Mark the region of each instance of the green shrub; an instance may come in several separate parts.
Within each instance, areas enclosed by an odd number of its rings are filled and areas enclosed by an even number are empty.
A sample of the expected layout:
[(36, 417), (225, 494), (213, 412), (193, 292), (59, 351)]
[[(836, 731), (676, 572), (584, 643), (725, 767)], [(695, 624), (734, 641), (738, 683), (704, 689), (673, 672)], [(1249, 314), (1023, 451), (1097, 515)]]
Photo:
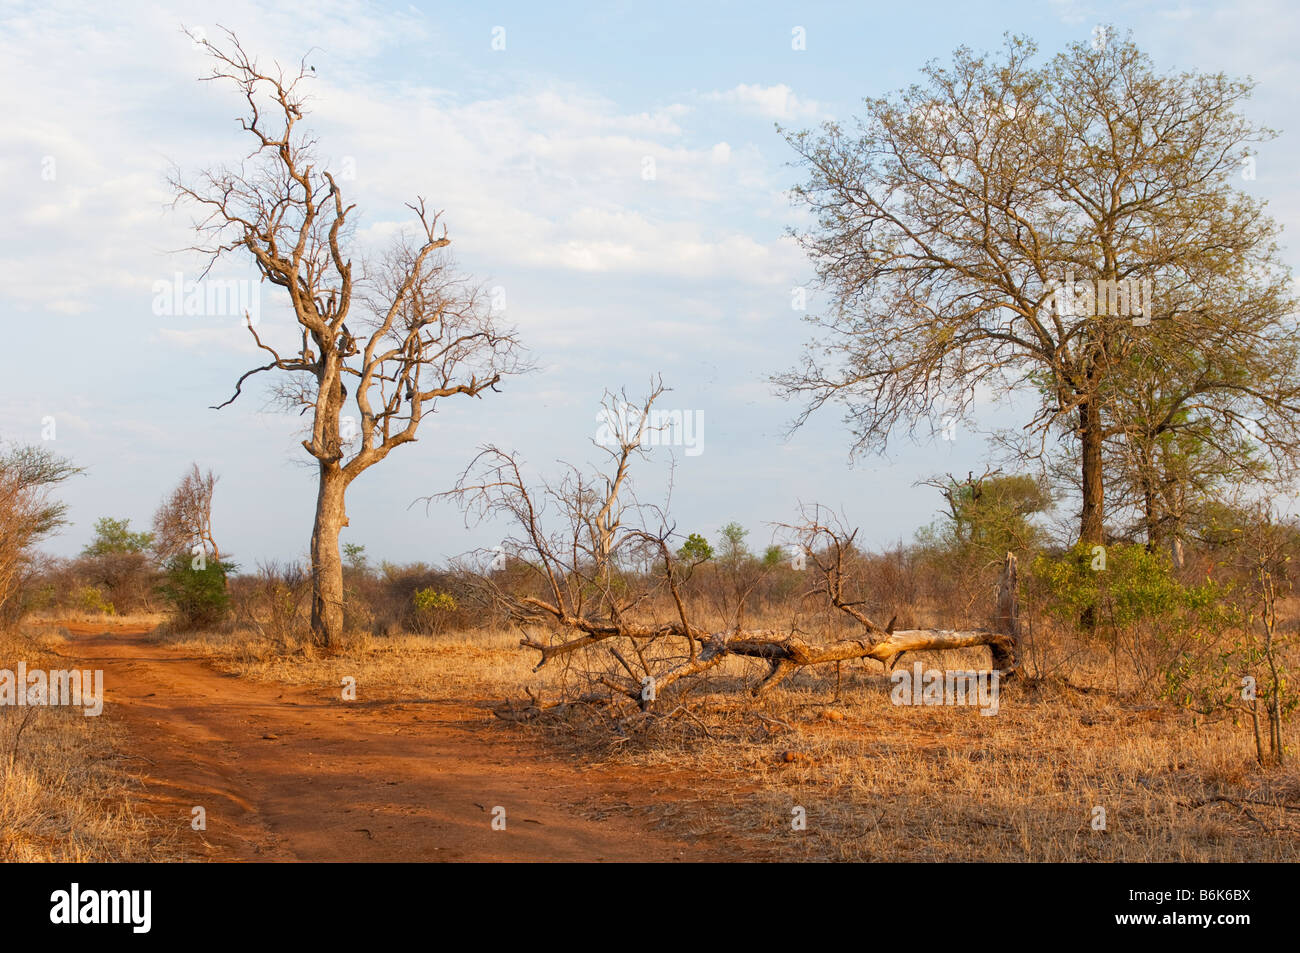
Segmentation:
[(173, 557), (166, 565), (164, 581), (157, 589), (171, 607), (175, 626), (182, 631), (212, 626), (224, 621), (231, 605), (225, 577), (236, 568), (231, 562), (211, 560), (198, 569), (194, 566), (188, 554)]
[(451, 594), (431, 588), (423, 588), (415, 591), (412, 598), (414, 613), (415, 628), (423, 634), (434, 634), (442, 631), (459, 607), (456, 599)]
[(1141, 544), (1113, 544), (1104, 548), (1078, 544), (1064, 554), (1056, 557), (1040, 553), (1033, 562), (1031, 571), (1045, 597), (1044, 610), (1061, 620), (1072, 623), (1089, 616), (1099, 624), (1123, 628), (1145, 620), (1170, 617), (1185, 611), (1200, 612), (1210, 609), (1222, 594), (1219, 587), (1210, 582), (1200, 586), (1185, 586), (1175, 577), (1169, 556), (1162, 551), (1148, 552)]
[(1116, 661), (1116, 691), (1120, 690), (1117, 660), (1126, 659), (1131, 687), (1172, 697), (1187, 681), (1185, 671), (1193, 658), (1198, 664), (1214, 651), (1224, 631), (1240, 621), (1231, 601), (1231, 587), (1208, 581), (1200, 585), (1187, 585), (1179, 580), (1165, 551), (1149, 552), (1140, 544), (1114, 544), (1104, 548), (1104, 557), (1091, 546), (1079, 545), (1059, 556), (1039, 555), (1031, 565), (1030, 584), (1042, 611), (1087, 639), (1105, 645)]
[(91, 585), (85, 585), (78, 588), (74, 594), (74, 604), (79, 611), (87, 613), (96, 613), (110, 615), (115, 615), (116, 611), (112, 602), (106, 600), (101, 589)]
[(431, 588), (417, 590), (414, 594), (413, 600), (416, 610), (423, 613), (445, 611), (453, 611), (458, 608), (455, 598), (449, 594), (435, 590)]

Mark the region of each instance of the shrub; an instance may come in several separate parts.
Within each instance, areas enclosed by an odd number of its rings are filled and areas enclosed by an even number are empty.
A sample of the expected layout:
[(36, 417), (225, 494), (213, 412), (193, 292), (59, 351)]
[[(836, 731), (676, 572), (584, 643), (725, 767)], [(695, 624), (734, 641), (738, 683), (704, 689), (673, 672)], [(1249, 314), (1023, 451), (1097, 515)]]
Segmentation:
[(79, 612), (113, 615), (117, 613), (112, 602), (105, 600), (102, 590), (96, 586), (85, 585), (78, 588), (74, 594), (74, 605)]
[(235, 567), (230, 562), (213, 560), (196, 569), (188, 555), (174, 556), (167, 564), (163, 582), (157, 589), (172, 608), (175, 628), (182, 631), (212, 626), (224, 620), (230, 608), (230, 599), (227, 589), (226, 577)]
[(1115, 659), (1126, 658), (1137, 688), (1146, 689), (1164, 682), (1163, 695), (1182, 679), (1174, 673), (1187, 666), (1189, 657), (1200, 658), (1214, 651), (1223, 631), (1240, 622), (1230, 600), (1230, 587), (1208, 581), (1197, 586), (1180, 583), (1166, 551), (1149, 552), (1141, 544), (1113, 544), (1100, 551), (1083, 544), (1056, 556), (1041, 554), (1033, 561), (1029, 582), (1043, 611), (1089, 639), (1105, 644)]
[(415, 612), (415, 628), (423, 634), (434, 634), (443, 631), (450, 616), (459, 608), (456, 599), (450, 594), (431, 588), (425, 588), (414, 591), (412, 602)]
[(308, 630), (310, 608), (311, 579), (307, 569), (299, 563), (281, 563), (274, 560), (258, 564), (256, 572), (232, 578), (229, 589), (240, 624), (250, 626), (282, 650), (294, 647)]
[(1140, 544), (1115, 544), (1105, 547), (1078, 544), (1058, 558), (1040, 553), (1033, 562), (1032, 573), (1046, 595), (1046, 611), (1064, 621), (1075, 621), (1088, 616), (1103, 624), (1124, 628), (1144, 619), (1169, 615), (1182, 608), (1196, 609), (1211, 599), (1213, 587), (1183, 587), (1175, 577), (1169, 557), (1163, 552), (1149, 552)]

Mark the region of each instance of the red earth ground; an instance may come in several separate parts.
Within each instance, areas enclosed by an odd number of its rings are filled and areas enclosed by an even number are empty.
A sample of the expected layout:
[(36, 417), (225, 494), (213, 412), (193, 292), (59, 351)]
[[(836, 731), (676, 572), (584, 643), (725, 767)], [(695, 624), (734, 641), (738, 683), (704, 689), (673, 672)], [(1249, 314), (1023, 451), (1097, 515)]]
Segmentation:
[[(124, 755), (140, 783), (132, 797), (138, 811), (175, 825), (189, 857), (217, 861), (723, 861), (762, 856), (725, 832), (693, 837), (664, 831), (655, 823), (655, 804), (706, 804), (690, 787), (689, 780), (631, 768), (589, 767), (568, 760), (491, 716), (490, 700), (407, 700), (346, 704), (335, 687), (311, 689), (255, 681), (218, 672), (202, 660), (152, 642), (147, 627), (62, 622), (70, 637), (59, 653), (87, 668), (104, 669), (105, 714), (124, 727)], [(192, 808), (206, 809), (206, 831), (191, 830)], [(493, 830), (493, 811), (505, 807), (505, 830)]]

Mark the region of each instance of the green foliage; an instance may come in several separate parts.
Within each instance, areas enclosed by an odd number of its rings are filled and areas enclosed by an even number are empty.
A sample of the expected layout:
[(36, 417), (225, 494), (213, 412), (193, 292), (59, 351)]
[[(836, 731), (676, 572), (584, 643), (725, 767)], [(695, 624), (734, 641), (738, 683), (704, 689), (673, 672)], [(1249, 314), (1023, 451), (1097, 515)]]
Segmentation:
[(677, 555), (680, 560), (691, 563), (700, 563), (708, 561), (714, 558), (715, 553), (713, 548), (705, 538), (699, 534), (691, 533), (682, 547), (677, 551)]
[(433, 614), (443, 612), (455, 611), (458, 607), (457, 601), (452, 595), (429, 588), (417, 590), (413, 595), (413, 604), (417, 612), (424, 614)]
[(227, 561), (209, 560), (200, 568), (195, 568), (190, 557), (186, 554), (173, 557), (166, 565), (164, 579), (157, 591), (171, 606), (175, 625), (183, 631), (215, 625), (223, 621), (231, 605), (225, 577), (235, 569), (234, 564)]
[(457, 600), (449, 593), (430, 587), (416, 590), (412, 596), (412, 605), (414, 610), (412, 622), (413, 629), (424, 634), (439, 634), (452, 622), (455, 613), (459, 607)]
[(763, 568), (768, 569), (774, 569), (786, 561), (787, 557), (785, 551), (779, 546), (774, 544), (768, 547), (765, 551), (761, 560)]
[(111, 615), (115, 615), (116, 611), (112, 602), (106, 600), (102, 591), (98, 586), (86, 585), (78, 588), (73, 595), (73, 604), (79, 612)]
[(118, 520), (108, 517), (102, 517), (94, 523), (95, 536), (93, 540), (82, 552), (82, 556), (95, 557), (118, 553), (140, 553), (146, 551), (153, 541), (153, 533), (129, 531), (129, 520)]
[(1038, 554), (1031, 566), (1032, 575), (1047, 597), (1045, 608), (1048, 613), (1072, 624), (1085, 616), (1120, 629), (1150, 619), (1171, 619), (1185, 613), (1195, 614), (1198, 619), (1208, 621), (1224, 595), (1222, 587), (1210, 582), (1197, 586), (1186, 586), (1175, 578), (1169, 556), (1162, 551), (1149, 552), (1140, 544), (1115, 544), (1101, 548), (1078, 544), (1060, 557)]
[(1032, 521), (1032, 517), (1051, 508), (1051, 496), (1040, 482), (1027, 475), (1000, 475), (964, 481), (951, 480), (939, 487), (949, 507), (938, 526), (932, 526), (927, 536), (943, 550), (977, 557), (984, 561), (999, 562), (1008, 551), (1024, 552), (1041, 543), (1042, 532)]
[(722, 527), (720, 532), (719, 553), (721, 560), (729, 565), (735, 565), (744, 561), (750, 554), (744, 541), (749, 532), (738, 523), (733, 521)]
[(365, 552), (366, 546), (353, 543), (345, 543), (342, 548), (343, 557), (349, 568), (355, 571), (363, 572), (368, 570), (367, 558)]

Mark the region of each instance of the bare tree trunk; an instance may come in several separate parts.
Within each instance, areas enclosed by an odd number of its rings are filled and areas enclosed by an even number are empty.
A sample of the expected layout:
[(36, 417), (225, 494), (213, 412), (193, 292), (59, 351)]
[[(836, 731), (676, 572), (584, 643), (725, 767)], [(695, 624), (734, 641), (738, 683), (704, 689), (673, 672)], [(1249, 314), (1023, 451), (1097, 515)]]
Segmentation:
[(1258, 709), (1258, 699), (1252, 699), (1250, 712), (1251, 714), (1258, 763), (1262, 766), (1266, 764), (1263, 744), (1260, 732), (1260, 727)]
[(1180, 536), (1176, 530), (1170, 541), (1172, 564), (1175, 570), (1181, 571), (1185, 565), (1185, 553), (1184, 544)]
[(1010, 653), (1004, 643), (990, 642), (993, 668), (1009, 674), (1016, 672), (1022, 664), (1023, 660), (1021, 631), (1019, 619), (1018, 576), (1017, 557), (1009, 551), (1005, 557), (999, 584), (997, 604), (997, 631), (1011, 637)]
[(337, 644), (342, 633), (344, 592), (339, 540), (341, 529), (348, 524), (344, 504), (345, 479), (337, 464), (321, 462), (317, 507), (311, 543), (311, 551), (313, 588), (311, 622), (313, 641), (322, 648)]
[(1080, 531), (1080, 542), (1093, 545), (1104, 543), (1104, 488), (1102, 466), (1102, 420), (1100, 414), (1088, 400), (1079, 407), (1079, 429), (1082, 454), (1081, 476), (1082, 504)]
[(1157, 512), (1156, 495), (1148, 479), (1143, 478), (1143, 516), (1146, 539), (1145, 549), (1147, 553), (1153, 553), (1157, 550), (1159, 532), (1157, 524), (1158, 519)]

